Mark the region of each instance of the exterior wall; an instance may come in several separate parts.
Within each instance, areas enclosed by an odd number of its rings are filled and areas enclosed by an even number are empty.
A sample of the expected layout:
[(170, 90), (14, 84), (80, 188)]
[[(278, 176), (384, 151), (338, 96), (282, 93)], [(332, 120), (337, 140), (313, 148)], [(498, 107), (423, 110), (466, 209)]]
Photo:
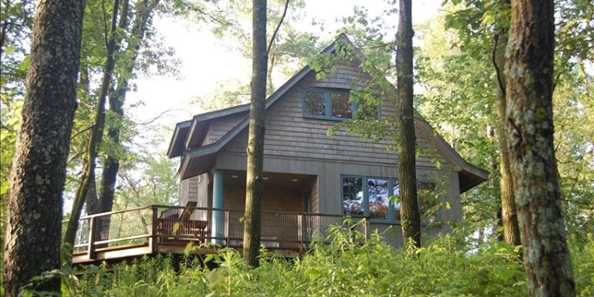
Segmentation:
[(207, 133), (203, 141), (202, 145), (207, 145), (215, 142), (229, 131), (239, 123), (243, 119), (246, 117), (246, 113), (239, 113), (228, 116), (211, 120)]
[(311, 75), (305, 79), (305, 83), (311, 87), (330, 88), (337, 88), (350, 89), (362, 86), (362, 82), (368, 80), (368, 76), (363, 75), (356, 64), (347, 64), (343, 63), (337, 65), (322, 78), (324, 79), (316, 79), (314, 75)]
[[(383, 140), (378, 143), (341, 131), (332, 136), (328, 136), (327, 131), (337, 123), (333, 121), (319, 119), (303, 118), (303, 99), (306, 88), (319, 85), (312, 74), (300, 83), (268, 110), (266, 123), (265, 156), (279, 156), (297, 159), (302, 158), (307, 159), (330, 160), (378, 165), (390, 165), (398, 163), (396, 154), (386, 149), (391, 145), (391, 140)], [(418, 161), (419, 166), (433, 166), (434, 161), (445, 162), (439, 155), (425, 133), (419, 133), (418, 144), (422, 150), (422, 154)], [(247, 131), (245, 131), (224, 148), (223, 153), (244, 153), (247, 141)], [(381, 107), (382, 116), (386, 117), (394, 114), (393, 105), (386, 101)]]
[[(353, 175), (391, 177), (397, 178), (397, 168), (393, 166), (372, 165), (361, 163), (350, 163), (334, 161), (295, 159), (276, 156), (266, 156), (264, 162), (264, 172), (318, 175), (317, 183), (314, 185), (312, 197), (320, 197), (311, 199), (312, 203), (310, 207), (313, 212), (332, 214), (342, 214), (342, 205), (340, 175)], [(423, 167), (417, 166), (418, 181), (435, 182), (436, 177), (443, 178), (444, 198), (448, 200), (455, 210), (459, 204), (459, 191), (456, 173), (448, 168), (437, 169), (433, 167)], [(231, 153), (219, 154), (215, 165), (218, 169), (229, 170), (245, 170), (246, 159), (245, 154)], [(461, 214), (461, 212), (451, 210), (448, 214), (448, 220)], [(455, 183), (449, 182), (455, 179)]]
[[(210, 179), (208, 173), (205, 173), (191, 178), (185, 179), (180, 182), (180, 187), (181, 191), (180, 196), (180, 205), (184, 206), (190, 201), (196, 202), (196, 207), (209, 207), (210, 202), (209, 187)], [(194, 215), (191, 218), (199, 220), (206, 220), (206, 218), (203, 214), (202, 217)]]

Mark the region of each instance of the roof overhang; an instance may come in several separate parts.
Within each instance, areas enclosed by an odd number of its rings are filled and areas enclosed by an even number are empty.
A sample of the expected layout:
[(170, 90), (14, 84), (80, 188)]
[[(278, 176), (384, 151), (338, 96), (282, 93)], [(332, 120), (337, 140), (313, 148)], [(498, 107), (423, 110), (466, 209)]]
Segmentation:
[(180, 122), (176, 124), (173, 134), (168, 147), (167, 154), (170, 158), (181, 156), (184, 153), (186, 140), (188, 136), (188, 133), (192, 124), (192, 120), (188, 120), (186, 121)]

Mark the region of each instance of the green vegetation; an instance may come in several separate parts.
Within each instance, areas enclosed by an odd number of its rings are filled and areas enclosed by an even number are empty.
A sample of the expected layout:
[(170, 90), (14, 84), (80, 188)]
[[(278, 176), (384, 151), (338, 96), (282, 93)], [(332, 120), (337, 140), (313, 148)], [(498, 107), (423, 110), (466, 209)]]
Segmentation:
[[(493, 242), (476, 246), (462, 238), (468, 238), (459, 232), (443, 237), (420, 249), (405, 249), (397, 250), (385, 244), (377, 233), (367, 240), (357, 233), (352, 233), (341, 228), (335, 228), (329, 238), (330, 244), (317, 243), (307, 255), (293, 261), (264, 253), (259, 268), (249, 269), (237, 251), (226, 250), (205, 260), (220, 265), (215, 269), (202, 268), (196, 258), (183, 258), (178, 267), (170, 257), (162, 257), (140, 260), (131, 265), (119, 264), (112, 267), (100, 266), (88, 266), (82, 269), (63, 269), (65, 275), (63, 285), (64, 296), (141, 296), (145, 297), (160, 296), (403, 296), (527, 296), (526, 278), (518, 257), (518, 251), (505, 243)], [(594, 292), (594, 237), (589, 237), (586, 242), (572, 244), (572, 253), (575, 265), (578, 296), (591, 296)], [(29, 296), (39, 296), (31, 292)]]

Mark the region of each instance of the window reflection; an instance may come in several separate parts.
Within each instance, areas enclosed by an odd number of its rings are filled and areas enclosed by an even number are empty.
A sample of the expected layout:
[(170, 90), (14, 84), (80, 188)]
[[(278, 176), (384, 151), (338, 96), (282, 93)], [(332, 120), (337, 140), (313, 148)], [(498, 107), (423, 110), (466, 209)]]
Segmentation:
[(345, 214), (354, 215), (364, 215), (363, 198), (363, 177), (342, 177), (343, 199), (343, 209)]
[(374, 178), (368, 178), (367, 181), (368, 203), (370, 217), (375, 218), (386, 218), (388, 213), (389, 207), (389, 193), (388, 180), (384, 179)]
[(325, 99), (322, 92), (315, 90), (311, 90), (307, 92), (305, 99), (305, 110), (307, 114), (311, 115), (320, 116), (324, 116), (326, 113)]
[(337, 118), (352, 118), (352, 113), (351, 104), (349, 101), (349, 92), (340, 90), (342, 91), (335, 91), (331, 92), (332, 117)]

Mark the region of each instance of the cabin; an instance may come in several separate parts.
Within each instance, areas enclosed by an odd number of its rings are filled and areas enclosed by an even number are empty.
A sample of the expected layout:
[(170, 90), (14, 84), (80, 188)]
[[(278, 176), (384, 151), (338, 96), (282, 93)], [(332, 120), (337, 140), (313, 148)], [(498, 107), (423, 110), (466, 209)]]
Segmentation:
[[(358, 110), (349, 97), (352, 91), (368, 78), (356, 62), (342, 62), (323, 77), (318, 77), (312, 68), (305, 66), (266, 99), (266, 113), (264, 151), (264, 194), (262, 202), (261, 242), (263, 246), (290, 256), (302, 253), (314, 238), (324, 236), (330, 226), (342, 223), (347, 217), (365, 234), (377, 232), (394, 247), (402, 246), (399, 221), (399, 202), (390, 198), (399, 194), (397, 153), (390, 149), (394, 142), (390, 140), (371, 140), (340, 129), (334, 134), (327, 133), (336, 124), (352, 118)], [(241, 247), (243, 230), (241, 218), (244, 210), (246, 155), (249, 104), (245, 104), (196, 115), (190, 119), (176, 124), (167, 153), (170, 158), (180, 158), (179, 177), (179, 206), (154, 206), (95, 217), (83, 217), (82, 245), (78, 243), (80, 262), (160, 252), (181, 252), (190, 241), (203, 248), (201, 252), (208, 253), (214, 247)], [(419, 153), (416, 163), (420, 206), (423, 213), (423, 234), (437, 236), (448, 231), (452, 224), (462, 219), (460, 195), (486, 180), (487, 172), (467, 162), (420, 116), (416, 115), (415, 124)], [(118, 221), (127, 222), (125, 230), (138, 229), (138, 233), (130, 231), (126, 243), (140, 239), (142, 245), (134, 244), (110, 250), (110, 244)], [(378, 106), (378, 117), (395, 117), (395, 105), (386, 99)], [(332, 55), (340, 42), (351, 42), (342, 35), (322, 52)]]

